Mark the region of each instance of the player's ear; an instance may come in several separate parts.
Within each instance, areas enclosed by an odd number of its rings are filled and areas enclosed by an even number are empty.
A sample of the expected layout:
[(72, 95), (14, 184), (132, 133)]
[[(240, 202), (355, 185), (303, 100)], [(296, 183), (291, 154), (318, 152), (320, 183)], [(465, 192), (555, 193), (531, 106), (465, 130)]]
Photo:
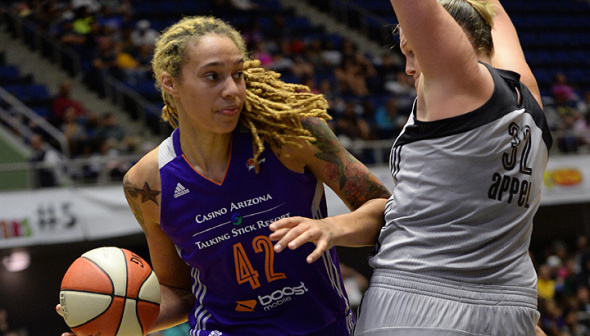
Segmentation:
[(176, 86), (177, 84), (173, 77), (168, 73), (169, 72), (164, 71), (161, 76), (160, 81), (162, 89), (168, 93), (173, 96), (177, 95), (177, 90)]

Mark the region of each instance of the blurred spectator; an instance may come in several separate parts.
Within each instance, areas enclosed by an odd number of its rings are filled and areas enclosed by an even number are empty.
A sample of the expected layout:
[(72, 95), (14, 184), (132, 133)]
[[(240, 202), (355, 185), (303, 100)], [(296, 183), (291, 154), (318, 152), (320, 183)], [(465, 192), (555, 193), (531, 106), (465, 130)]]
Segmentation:
[(314, 77), (315, 71), (313, 64), (309, 62), (301, 55), (293, 55), (293, 62), (290, 69), (293, 74), (294, 75), (301, 80), (305, 78), (310, 78)]
[(110, 112), (105, 112), (102, 117), (99, 125), (95, 133), (95, 137), (99, 143), (101, 143), (106, 140), (113, 140), (113, 147), (118, 147), (120, 143), (124, 138), (126, 133), (124, 129), (118, 123), (117, 117), (114, 113)]
[[(572, 126), (572, 130), (578, 140), (580, 147), (585, 148), (585, 151), (588, 152), (590, 148), (590, 113), (586, 113), (588, 114), (582, 115), (580, 113), (580, 117), (576, 118)], [(579, 150), (582, 148), (578, 148)]]
[(381, 78), (383, 88), (391, 92), (392, 92), (397, 85), (397, 75), (399, 72), (403, 72), (403, 68), (395, 62), (393, 55), (390, 53), (386, 53), (377, 61), (375, 66), (378, 73)]
[[(115, 41), (114, 44), (116, 56), (116, 64), (119, 69), (124, 73), (124, 77), (120, 79), (128, 82), (133, 85), (143, 78), (144, 74), (142, 69), (140, 69), (140, 65), (138, 61), (134, 57), (136, 49), (131, 46), (125, 46), (124, 42), (120, 41)], [(150, 48), (150, 45), (141, 45), (146, 47)]]
[(80, 8), (83, 7), (87, 8), (88, 12), (95, 13), (99, 11), (101, 7), (101, 2), (98, 0), (71, 0), (70, 4), (73, 9), (75, 10)]
[(565, 325), (565, 321), (563, 317), (563, 309), (552, 299), (541, 299), (539, 302), (539, 310), (541, 313), (541, 317), (539, 322), (542, 329), (546, 332), (548, 336), (561, 336), (561, 332)]
[(553, 279), (550, 266), (546, 264), (541, 264), (538, 269), (538, 281), (537, 279), (538, 296), (543, 299), (548, 300), (553, 300), (555, 293), (555, 280)]
[(80, 118), (78, 118), (74, 107), (67, 107), (64, 113), (64, 119), (62, 124), (60, 128), (68, 141), (71, 157), (77, 157), (83, 153), (83, 149), (89, 140), (88, 134), (83, 123)]
[(321, 93), (318, 87), (314, 78), (315, 77), (309, 76), (305, 76), (304, 78), (303, 76), (302, 84), (306, 85), (310, 90), (310, 92), (317, 94), (319, 94)]
[(590, 328), (579, 321), (578, 316), (578, 312), (574, 309), (569, 309), (565, 315), (565, 325), (562, 330), (562, 335), (573, 336), (590, 336)]
[(4, 309), (0, 309), (0, 336), (2, 336), (6, 335), (9, 331), (9, 326), (7, 318), (7, 311)]
[(563, 72), (557, 72), (554, 77), (553, 82), (550, 87), (550, 91), (552, 95), (555, 100), (562, 100), (566, 102), (571, 102), (577, 100), (577, 96), (572, 86), (568, 83), (567, 78)]
[(584, 265), (584, 259), (589, 252), (588, 247), (588, 237), (584, 235), (576, 237), (575, 246), (574, 256), (575, 264), (575, 273), (578, 274), (582, 272)]
[(582, 268), (580, 272), (578, 274), (578, 285), (590, 288), (590, 255), (586, 252), (582, 257)]
[(408, 75), (402, 69), (395, 74), (396, 80), (385, 83), (385, 87), (386, 91), (391, 92), (397, 100), (398, 106), (400, 110), (404, 113), (409, 115), (413, 105), (416, 95), (416, 91), (414, 87), (414, 80), (412, 76)]
[(59, 127), (60, 124), (64, 122), (64, 113), (67, 108), (72, 108), (74, 111), (77, 118), (87, 117), (90, 112), (86, 110), (82, 103), (75, 99), (71, 97), (72, 82), (68, 80), (65, 80), (60, 83), (59, 88), (58, 94), (53, 99), (51, 104), (52, 112), (52, 116), (50, 121), (55, 126)]
[(253, 45), (252, 52), (253, 58), (256, 59), (260, 60), (261, 64), (261, 66), (267, 69), (270, 68), (271, 65), (273, 61), (273, 57), (271, 53), (266, 49), (266, 45), (264, 41), (256, 41)]
[(65, 21), (65, 26), (64, 28), (65, 32), (61, 37), (61, 42), (62, 42), (68, 45), (86, 45), (94, 43), (91, 33), (93, 32), (93, 24), (95, 23), (95, 19), (94, 15), (87, 6), (80, 6), (73, 9), (73, 14), (74, 16), (72, 20)]
[(291, 68), (295, 62), (293, 60), (289, 42), (285, 40), (281, 40), (279, 44), (280, 50), (279, 52), (273, 54), (272, 63), (268, 67), (273, 70), (278, 72), (285, 76), (293, 73)]
[(569, 257), (566, 261), (563, 268), (562, 266), (558, 271), (556, 277), (556, 297), (561, 301), (566, 301), (570, 298), (575, 298), (576, 294), (577, 285), (578, 285), (577, 281), (576, 270), (575, 264), (576, 264), (574, 257)]
[(590, 325), (590, 291), (588, 287), (582, 285), (577, 288), (576, 295), (576, 299), (578, 303), (579, 316), (579, 320), (584, 321), (588, 325)]
[(131, 33), (130, 38), (133, 44), (137, 47), (144, 45), (154, 46), (159, 34), (156, 30), (151, 27), (150, 21), (143, 19), (137, 22), (134, 29)]
[(246, 27), (243, 29), (242, 34), (245, 42), (249, 50), (255, 50), (254, 46), (258, 43), (264, 41), (264, 33), (260, 24), (259, 20), (254, 20), (248, 23)]
[(148, 80), (152, 81), (151, 77), (152, 71), (151, 62), (153, 55), (153, 46), (145, 45), (141, 45), (137, 50), (135, 58), (137, 62), (137, 68), (135, 72), (137, 77), (137, 81), (144, 80)]
[(323, 50), (323, 43), (321, 39), (316, 37), (309, 41), (307, 43), (306, 47), (304, 51), (305, 59), (313, 65), (316, 70), (322, 70), (324, 66), (324, 60), (322, 56)]
[(85, 168), (85, 178), (88, 180), (92, 180), (99, 179), (98, 182), (106, 182), (107, 180), (114, 181), (122, 180), (125, 173), (130, 169), (132, 164), (120, 159), (121, 154), (119, 150), (115, 147), (115, 143), (114, 139), (110, 138), (104, 140), (99, 143), (99, 151), (90, 155), (89, 164)]
[(324, 47), (321, 53), (322, 61), (323, 66), (328, 66), (326, 67), (334, 68), (338, 66), (342, 63), (343, 56), (341, 51), (337, 49), (335, 43), (332, 39), (328, 39), (325, 43)]
[(35, 165), (34, 166), (33, 183), (35, 187), (55, 187), (59, 185), (61, 181), (62, 173), (61, 175), (62, 162), (60, 154), (46, 144), (42, 136), (38, 134), (34, 134), (30, 139), (30, 146), (32, 153), (28, 161)]
[(122, 30), (123, 30), (127, 20), (126, 16), (129, 16), (121, 9), (124, 7), (114, 7), (104, 5), (101, 9), (96, 18), (98, 23), (103, 27), (113, 34), (120, 34)]
[(104, 36), (98, 40), (98, 48), (94, 52), (91, 68), (84, 76), (84, 81), (89, 88), (99, 93), (100, 97), (105, 97), (106, 93), (105, 85), (107, 76), (112, 76), (120, 80), (125, 78), (125, 73), (119, 67), (117, 63), (117, 53), (114, 42), (110, 36)]
[(586, 90), (582, 96), (582, 97), (577, 103), (576, 107), (581, 114), (585, 117), (589, 114), (590, 114), (590, 90)]
[(252, 10), (258, 8), (257, 4), (250, 0), (229, 0), (229, 2), (234, 8), (245, 11)]
[(375, 125), (377, 132), (378, 139), (394, 139), (398, 136), (406, 122), (407, 122), (408, 116), (401, 113), (395, 98), (391, 97), (387, 99), (385, 103), (378, 107), (375, 113)]
[(364, 96), (368, 94), (368, 89), (366, 84), (364, 68), (363, 64), (359, 63), (354, 57), (345, 57), (342, 63), (335, 71), (335, 76), (337, 80), (337, 91), (343, 96), (349, 98), (356, 96)]
[(0, 336), (26, 336), (27, 332), (25, 328), (17, 329), (11, 328), (8, 321), (8, 313), (6, 309), (0, 308)]
[(578, 151), (579, 139), (573, 131), (574, 125), (580, 118), (582, 118), (580, 114), (572, 104), (572, 103), (567, 100), (564, 95), (557, 95), (555, 98), (555, 103), (554, 107), (559, 119), (557, 126), (558, 135), (557, 140), (557, 144), (561, 152), (566, 153), (574, 153)]
[(370, 138), (370, 128), (368, 122), (362, 118), (362, 108), (353, 102), (346, 103), (343, 115), (336, 118), (335, 133), (340, 139), (347, 143), (351, 140), (365, 140)]

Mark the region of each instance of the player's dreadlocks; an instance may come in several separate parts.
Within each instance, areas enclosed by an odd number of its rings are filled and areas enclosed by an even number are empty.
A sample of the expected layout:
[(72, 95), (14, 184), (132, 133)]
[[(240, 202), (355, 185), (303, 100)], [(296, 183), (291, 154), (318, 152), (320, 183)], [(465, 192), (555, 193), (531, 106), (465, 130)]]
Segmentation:
[[(250, 60), (245, 62), (244, 69), (244, 77), (247, 91), (245, 104), (240, 117), (242, 124), (249, 129), (253, 137), (254, 163), (258, 171), (258, 158), (264, 149), (264, 141), (277, 148), (288, 143), (297, 144), (297, 140), (315, 141), (315, 139), (308, 130), (302, 126), (301, 119), (307, 117), (317, 117), (325, 120), (331, 118), (326, 111), (328, 104), (323, 95), (311, 93), (308, 86), (286, 83), (279, 79), (280, 74), (263, 69), (258, 60)], [(158, 79), (165, 70), (174, 78), (179, 78), (183, 66), (186, 61), (186, 52), (188, 43), (208, 33), (214, 33), (231, 38), (240, 50), (245, 59), (249, 59), (245, 44), (239, 32), (228, 24), (217, 18), (208, 16), (186, 17), (163, 31), (156, 44), (152, 65), (155, 77)], [(171, 95), (161, 88), (161, 85), (157, 79), (156, 86), (162, 93), (164, 104), (162, 111), (162, 119), (169, 122), (173, 128), (177, 128), (178, 114)]]

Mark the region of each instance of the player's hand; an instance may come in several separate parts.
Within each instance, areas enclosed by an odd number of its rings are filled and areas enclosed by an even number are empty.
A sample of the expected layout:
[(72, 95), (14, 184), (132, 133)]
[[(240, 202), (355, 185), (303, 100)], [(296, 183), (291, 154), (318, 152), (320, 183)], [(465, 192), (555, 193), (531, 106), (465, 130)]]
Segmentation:
[[(57, 304), (55, 309), (58, 314), (63, 317), (63, 314), (61, 310), (61, 305), (59, 304)], [(69, 332), (65, 332), (60, 336), (75, 336), (75, 334)]]
[(269, 228), (272, 232), (269, 238), (274, 241), (278, 241), (274, 246), (275, 252), (280, 252), (286, 248), (293, 250), (308, 242), (313, 242), (316, 246), (315, 250), (306, 258), (307, 263), (312, 263), (321, 257), (324, 252), (334, 246), (332, 239), (335, 226), (333, 222), (328, 219), (315, 220), (303, 217), (287, 217), (270, 224)]

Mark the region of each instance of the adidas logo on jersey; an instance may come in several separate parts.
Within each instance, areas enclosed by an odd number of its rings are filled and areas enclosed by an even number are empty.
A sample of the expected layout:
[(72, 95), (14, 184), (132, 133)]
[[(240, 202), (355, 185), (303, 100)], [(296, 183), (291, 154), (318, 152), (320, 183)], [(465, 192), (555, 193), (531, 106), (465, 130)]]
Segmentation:
[(189, 189), (185, 188), (184, 186), (179, 183), (177, 183), (174, 194), (174, 198), (177, 198), (188, 193), (189, 193)]

